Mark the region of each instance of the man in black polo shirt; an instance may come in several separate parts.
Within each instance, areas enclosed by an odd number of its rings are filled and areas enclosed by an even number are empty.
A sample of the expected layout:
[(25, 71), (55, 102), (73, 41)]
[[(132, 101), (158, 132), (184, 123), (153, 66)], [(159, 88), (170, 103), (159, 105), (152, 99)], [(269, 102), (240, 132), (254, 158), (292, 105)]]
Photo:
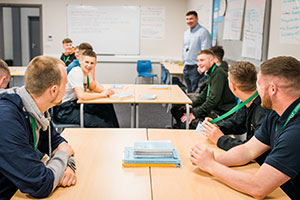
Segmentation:
[[(268, 109), (272, 109), (261, 126), (250, 140), (246, 143), (235, 147), (224, 153), (214, 157), (213, 152), (204, 146), (200, 145), (195, 145), (192, 149), (190, 158), (191, 162), (202, 170), (208, 172), (218, 178), (218, 179), (239, 191), (249, 194), (257, 198), (262, 198), (264, 197), (280, 186), (291, 199), (300, 199), (300, 178), (299, 174), (300, 168), (300, 106), (300, 62), (296, 59), (291, 57), (281, 56), (266, 61), (261, 65), (257, 83), (258, 92), (262, 100), (262, 106)], [(264, 163), (256, 173), (252, 173), (234, 170), (227, 166), (236, 166), (245, 164), (261, 155), (269, 149), (270, 153), (266, 158)]]

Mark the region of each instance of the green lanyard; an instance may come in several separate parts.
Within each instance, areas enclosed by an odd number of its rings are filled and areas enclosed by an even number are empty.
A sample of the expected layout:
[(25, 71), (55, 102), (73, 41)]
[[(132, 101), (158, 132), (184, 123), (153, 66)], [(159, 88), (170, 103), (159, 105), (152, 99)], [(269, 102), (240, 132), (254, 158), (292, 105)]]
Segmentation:
[(65, 65), (68, 60), (69, 60), (70, 56), (69, 54), (66, 59), (65, 55), (63, 58)]
[(37, 150), (36, 135), (36, 123), (34, 118), (30, 115), (30, 119), (32, 127), (33, 136), (34, 144), (34, 148), (36, 152)]
[[(89, 87), (89, 76), (87, 74), (87, 84), (85, 85), (84, 83), (84, 89), (86, 92)], [(81, 68), (81, 64), (79, 67)]]
[(209, 96), (210, 88), (211, 77), (216, 67), (216, 65), (215, 63), (211, 71), (209, 76), (208, 87), (207, 91), (206, 100), (207, 100)]
[(85, 85), (84, 83), (84, 89), (86, 92), (89, 87), (89, 76), (87, 76), (87, 84)]
[(244, 106), (256, 97), (258, 96), (258, 92), (256, 91), (255, 93), (246, 100), (244, 102), (240, 102), (239, 104), (234, 107), (229, 111), (221, 116), (216, 118), (209, 122), (213, 124), (225, 118), (234, 113), (238, 110)]
[[(284, 124), (279, 131), (280, 132), (276, 135), (278, 135), (277, 140), (274, 139), (274, 148), (276, 147), (277, 141), (279, 138), (282, 132), (287, 124), (290, 120), (291, 119), (293, 118), (300, 109), (300, 103), (298, 103), (298, 104), (293, 110), (288, 117)], [(275, 130), (277, 133), (278, 125), (278, 120), (276, 124)]]

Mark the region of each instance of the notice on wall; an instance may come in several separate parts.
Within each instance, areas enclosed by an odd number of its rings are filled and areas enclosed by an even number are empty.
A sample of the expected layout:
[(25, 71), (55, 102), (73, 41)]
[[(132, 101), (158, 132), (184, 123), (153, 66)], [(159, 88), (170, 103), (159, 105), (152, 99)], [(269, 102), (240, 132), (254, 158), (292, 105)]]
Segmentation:
[(282, 0), (281, 10), (280, 29), (280, 43), (293, 44), (300, 44), (300, 0)]
[(240, 40), (241, 38), (242, 27), (242, 23), (244, 11), (245, 0), (228, 0), (228, 6), (225, 18), (223, 36), (223, 40)]
[(141, 38), (144, 39), (157, 39), (162, 40), (164, 39), (165, 29), (165, 8), (163, 7), (143, 7), (145, 6), (141, 7)]
[(245, 57), (252, 58), (257, 60), (261, 60), (262, 54), (262, 50), (263, 28), (264, 22), (265, 4), (266, 0), (247, 0), (245, 19), (244, 26), (243, 42), (242, 47), (242, 56)]

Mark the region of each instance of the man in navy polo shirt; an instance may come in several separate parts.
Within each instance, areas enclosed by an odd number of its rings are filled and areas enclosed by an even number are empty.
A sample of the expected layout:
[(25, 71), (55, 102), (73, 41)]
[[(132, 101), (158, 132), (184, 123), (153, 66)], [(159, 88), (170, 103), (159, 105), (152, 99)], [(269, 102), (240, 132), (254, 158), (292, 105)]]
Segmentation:
[[(266, 61), (261, 65), (257, 83), (258, 92), (262, 100), (262, 106), (273, 111), (270, 112), (261, 126), (250, 140), (244, 144), (233, 148), (226, 152), (215, 157), (213, 151), (202, 145), (195, 145), (192, 149), (190, 158), (191, 162), (202, 170), (206, 171), (231, 187), (242, 192), (249, 194), (257, 198), (263, 198), (280, 186), (287, 195), (292, 199), (300, 199), (300, 178), (299, 174), (300, 168), (300, 89), (300, 62), (293, 57), (281, 56)], [(263, 153), (270, 149), (270, 153), (266, 158), (263, 164), (256, 173), (252, 173), (234, 170), (227, 166), (234, 166), (243, 165), (263, 154)]]

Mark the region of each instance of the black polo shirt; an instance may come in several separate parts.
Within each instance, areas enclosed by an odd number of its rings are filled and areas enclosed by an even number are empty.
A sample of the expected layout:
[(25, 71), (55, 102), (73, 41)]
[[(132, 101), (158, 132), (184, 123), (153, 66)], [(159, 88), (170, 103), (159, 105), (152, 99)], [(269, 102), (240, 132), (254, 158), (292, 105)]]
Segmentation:
[[(291, 104), (284, 112), (280, 117), (275, 111), (271, 111), (267, 116), (265, 120), (259, 129), (255, 132), (255, 136), (258, 140), (267, 145), (271, 147), (271, 151), (264, 162), (280, 171), (290, 177), (291, 179), (287, 182), (281, 186), (285, 193), (292, 199), (300, 199), (300, 178), (299, 174), (300, 168), (300, 111), (287, 123), (284, 129), (280, 132), (281, 127), (283, 126), (293, 109), (297, 106), (300, 101), (300, 98), (299, 98)], [(276, 127), (276, 124), (278, 124), (277, 131), (275, 131)]]

